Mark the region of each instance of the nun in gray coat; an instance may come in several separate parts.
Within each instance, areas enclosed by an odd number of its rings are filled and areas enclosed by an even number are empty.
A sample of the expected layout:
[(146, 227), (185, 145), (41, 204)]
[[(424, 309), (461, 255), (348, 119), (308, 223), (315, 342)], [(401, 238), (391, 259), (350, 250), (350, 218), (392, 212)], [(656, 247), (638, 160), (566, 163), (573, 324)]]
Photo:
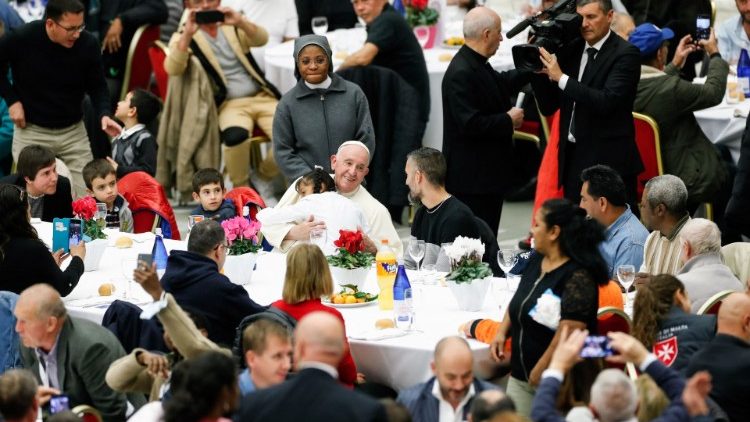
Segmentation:
[(314, 169), (316, 165), (322, 166), (326, 171), (331, 172), (330, 157), (335, 154), (339, 146), (347, 140), (359, 140), (369, 148), (372, 156), (375, 149), (375, 136), (369, 110), (367, 99), (358, 85), (345, 80), (333, 73), (332, 52), (326, 37), (317, 35), (307, 35), (296, 39), (294, 46), (295, 73), (298, 83), (282, 97), (276, 109), (273, 124), (273, 142), (275, 159), (287, 180), (291, 182), (300, 176)]

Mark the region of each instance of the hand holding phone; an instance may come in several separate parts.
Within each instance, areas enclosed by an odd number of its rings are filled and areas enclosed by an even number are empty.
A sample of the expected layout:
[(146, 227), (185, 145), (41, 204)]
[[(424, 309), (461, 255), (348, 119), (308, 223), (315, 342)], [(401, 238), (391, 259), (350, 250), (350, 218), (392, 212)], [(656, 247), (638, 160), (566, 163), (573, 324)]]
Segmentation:
[(709, 15), (697, 15), (696, 20), (696, 30), (694, 40), (696, 44), (701, 40), (708, 40), (710, 36), (710, 24), (711, 20)]

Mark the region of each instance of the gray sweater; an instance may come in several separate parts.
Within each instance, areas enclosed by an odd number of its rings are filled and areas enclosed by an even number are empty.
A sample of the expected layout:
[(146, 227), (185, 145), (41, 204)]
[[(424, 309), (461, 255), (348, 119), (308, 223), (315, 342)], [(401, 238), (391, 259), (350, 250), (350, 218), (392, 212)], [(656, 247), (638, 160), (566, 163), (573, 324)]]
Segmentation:
[(723, 262), (720, 253), (706, 253), (690, 258), (675, 276), (684, 284), (687, 295), (691, 302), (691, 312), (696, 313), (701, 306), (713, 295), (722, 291), (729, 290), (740, 292), (746, 290), (743, 285)]
[(302, 79), (288, 92), (282, 97), (277, 106), (273, 122), (273, 142), (275, 158), (287, 180), (294, 180), (313, 169), (315, 165), (319, 165), (331, 173), (330, 156), (335, 154), (342, 143), (348, 140), (361, 140), (370, 150), (370, 156), (374, 155), (375, 137), (367, 100), (360, 87), (333, 74), (331, 86), (320, 93), (307, 87)]

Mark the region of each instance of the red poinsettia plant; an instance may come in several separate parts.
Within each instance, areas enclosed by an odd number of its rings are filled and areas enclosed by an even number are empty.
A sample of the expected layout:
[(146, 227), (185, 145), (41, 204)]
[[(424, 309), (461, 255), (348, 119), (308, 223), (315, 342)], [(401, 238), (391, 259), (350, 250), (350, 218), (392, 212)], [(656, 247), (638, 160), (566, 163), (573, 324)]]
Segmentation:
[(428, 7), (428, 0), (404, 0), (403, 4), (404, 4), (406, 11), (406, 19), (411, 27), (435, 25), (438, 21), (439, 17), (439, 13), (436, 9)]
[(337, 255), (327, 256), (329, 264), (336, 267), (351, 269), (371, 266), (374, 261), (374, 255), (365, 251), (365, 245), (364, 236), (361, 230), (354, 231), (346, 230), (340, 230), (338, 239), (333, 242), (338, 249)]
[(88, 241), (107, 238), (102, 229), (105, 225), (105, 221), (102, 217), (101, 221), (96, 221), (95, 219), (97, 212), (97, 205), (96, 200), (92, 197), (83, 197), (72, 202), (72, 207), (74, 215), (83, 221), (83, 230), (84, 240)]

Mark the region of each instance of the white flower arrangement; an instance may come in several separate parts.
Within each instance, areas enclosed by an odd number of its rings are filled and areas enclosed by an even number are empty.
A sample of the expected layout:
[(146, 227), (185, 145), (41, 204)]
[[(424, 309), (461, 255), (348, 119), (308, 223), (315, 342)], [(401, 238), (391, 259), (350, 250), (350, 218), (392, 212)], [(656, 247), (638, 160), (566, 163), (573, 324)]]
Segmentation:
[(451, 263), (451, 271), (446, 278), (457, 283), (466, 282), (470, 282), (477, 279), (482, 279), (493, 274), (488, 264), (481, 261), (485, 251), (485, 245), (478, 239), (458, 236), (451, 245), (445, 245), (444, 250)]

